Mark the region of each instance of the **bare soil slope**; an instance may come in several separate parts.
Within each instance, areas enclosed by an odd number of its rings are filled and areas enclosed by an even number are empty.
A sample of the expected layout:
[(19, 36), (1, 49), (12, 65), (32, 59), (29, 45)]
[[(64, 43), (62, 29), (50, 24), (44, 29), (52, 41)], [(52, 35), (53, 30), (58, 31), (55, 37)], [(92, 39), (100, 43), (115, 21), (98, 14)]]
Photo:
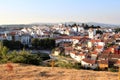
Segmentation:
[(118, 73), (107, 72), (101, 71), (98, 72), (98, 71), (81, 70), (69, 69), (56, 68), (52, 69), (51, 67), (44, 67), (36, 66), (21, 64), (12, 64), (13, 66), (13, 71), (8, 72), (7, 69), (6, 64), (2, 64), (1, 66), (0, 64), (0, 80), (118, 80)]

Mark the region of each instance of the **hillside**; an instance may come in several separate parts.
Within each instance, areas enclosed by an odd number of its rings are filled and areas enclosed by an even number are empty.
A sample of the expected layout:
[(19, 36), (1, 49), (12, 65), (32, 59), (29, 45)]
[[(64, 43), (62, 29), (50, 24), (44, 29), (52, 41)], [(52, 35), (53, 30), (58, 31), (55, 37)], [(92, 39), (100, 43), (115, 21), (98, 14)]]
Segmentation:
[(21, 64), (12, 64), (13, 66), (13, 71), (11, 72), (9, 72), (5, 69), (7, 69), (6, 64), (2, 64), (1, 66), (0, 64), (0, 80), (104, 80), (102, 79), (107, 80), (118, 80), (118, 75), (119, 74), (110, 72), (98, 71), (100, 72), (96, 71), (82, 70), (68, 69), (56, 68), (52, 69), (51, 67), (44, 67), (36, 66)]

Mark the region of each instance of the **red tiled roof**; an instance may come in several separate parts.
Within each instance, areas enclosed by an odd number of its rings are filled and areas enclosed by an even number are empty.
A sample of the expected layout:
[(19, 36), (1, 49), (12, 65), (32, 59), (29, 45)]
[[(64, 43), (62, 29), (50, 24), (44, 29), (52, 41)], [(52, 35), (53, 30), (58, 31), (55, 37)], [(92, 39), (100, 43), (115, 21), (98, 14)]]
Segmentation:
[(108, 60), (101, 60), (97, 62), (100, 64), (108, 64)]
[(76, 54), (76, 52), (74, 51), (70, 52), (73, 54)]
[(70, 51), (74, 49), (71, 47), (65, 47), (65, 50), (69, 50)]
[(8, 34), (13, 35), (17, 34), (15, 33), (17, 32), (11, 32)]
[(98, 54), (98, 52), (97, 51), (93, 51), (92, 54)]
[(78, 40), (82, 38), (79, 36), (62, 36), (55, 39), (78, 39)]
[(65, 43), (61, 44), (62, 46), (67, 47), (71, 45), (70, 43)]
[(101, 42), (101, 40), (99, 39), (96, 40), (92, 39), (91, 41), (92, 43), (97, 42)]
[(85, 58), (86, 59), (81, 60), (87, 63), (94, 64), (95, 64), (96, 61), (94, 60), (89, 59)]
[(110, 58), (120, 59), (120, 54), (110, 54)]
[(81, 53), (79, 54), (77, 55), (79, 56), (85, 56), (85, 54)]
[(104, 50), (103, 53), (104, 54), (109, 54), (110, 52), (110, 50), (106, 49), (108, 50)]
[(102, 49), (104, 47), (102, 46), (97, 46), (97, 49)]

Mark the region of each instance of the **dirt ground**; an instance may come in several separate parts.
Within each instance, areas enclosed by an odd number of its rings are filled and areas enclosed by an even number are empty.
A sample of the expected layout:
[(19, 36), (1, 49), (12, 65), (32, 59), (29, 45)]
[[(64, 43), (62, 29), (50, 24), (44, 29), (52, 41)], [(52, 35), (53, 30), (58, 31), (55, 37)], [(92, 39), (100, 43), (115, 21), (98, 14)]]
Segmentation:
[(82, 70), (68, 69), (58, 68), (54, 67), (56, 68), (47, 67), (35, 66), (31, 65), (19, 64), (12, 64), (13, 68), (13, 70), (9, 70), (8, 67), (9, 66), (5, 66), (8, 64), (3, 64), (1, 65), (0, 66), (0, 80), (118, 80), (118, 73), (107, 72), (103, 71), (98, 71)]

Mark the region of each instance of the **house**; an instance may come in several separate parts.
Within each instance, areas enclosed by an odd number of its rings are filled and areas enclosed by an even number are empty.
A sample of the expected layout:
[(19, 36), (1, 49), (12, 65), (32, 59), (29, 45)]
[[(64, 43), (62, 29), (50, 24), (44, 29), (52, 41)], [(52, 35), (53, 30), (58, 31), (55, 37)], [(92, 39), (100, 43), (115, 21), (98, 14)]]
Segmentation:
[(108, 60), (102, 60), (98, 61), (98, 67), (101, 69), (108, 69), (109, 65), (108, 67)]
[(74, 59), (76, 57), (76, 53), (77, 52), (73, 51), (71, 52), (70, 53), (70, 57)]
[(55, 40), (56, 44), (58, 44), (62, 42), (67, 42), (71, 43), (76, 44), (78, 43), (81, 37), (79, 36), (59, 36), (61, 37), (57, 37)]
[(64, 51), (65, 55), (69, 55), (73, 50), (74, 49), (70, 46), (71, 47), (64, 47)]
[(120, 46), (117, 47), (113, 50), (115, 50), (114, 53), (116, 54), (120, 54)]
[(114, 66), (119, 67), (120, 67), (120, 59), (118, 59), (114, 65)]
[(85, 54), (81, 53), (79, 54), (77, 54), (74, 59), (79, 62), (81, 62), (83, 58), (84, 59), (85, 58)]
[(72, 43), (60, 43), (59, 46), (62, 47), (67, 47), (72, 46)]
[(96, 30), (94, 29), (89, 29), (88, 32), (90, 40), (91, 39), (95, 38), (94, 37), (95, 34), (96, 36)]
[(54, 52), (53, 53), (54, 56), (56, 56), (60, 55), (61, 51), (59, 48), (56, 48)]
[(85, 68), (89, 68), (94, 69), (98, 67), (97, 62), (96, 64), (96, 60), (93, 60), (85, 58), (85, 60), (84, 58), (81, 62), (81, 65)]
[(99, 55), (98, 60), (108, 60), (109, 56), (109, 53), (103, 53)]
[(28, 34), (25, 34), (21, 35), (21, 43), (25, 45), (29, 45), (31, 41), (31, 36)]
[(81, 60), (85, 58), (85, 54), (81, 53), (78, 53), (74, 51), (70, 53), (71, 58), (72, 58), (77, 61), (79, 62), (83, 61)]
[(0, 34), (0, 40), (5, 40), (6, 38), (4, 34)]
[(95, 49), (97, 52), (102, 52), (103, 50), (103, 46), (96, 46)]
[(97, 51), (93, 51), (91, 54), (91, 58), (92, 60), (96, 60), (98, 56), (98, 52)]
[(109, 57), (108, 62), (109, 60), (109, 64), (110, 68), (112, 65), (113, 67), (115, 63), (120, 59), (120, 55), (118, 54), (110, 54)]
[(15, 37), (15, 41), (20, 41), (21, 37), (21, 36), (17, 34), (13, 37)]
[(75, 48), (73, 49), (80, 50), (82, 49), (81, 45), (82, 46), (81, 44), (77, 44), (73, 47)]
[(88, 41), (88, 48), (92, 48), (93, 45), (92, 42)]

